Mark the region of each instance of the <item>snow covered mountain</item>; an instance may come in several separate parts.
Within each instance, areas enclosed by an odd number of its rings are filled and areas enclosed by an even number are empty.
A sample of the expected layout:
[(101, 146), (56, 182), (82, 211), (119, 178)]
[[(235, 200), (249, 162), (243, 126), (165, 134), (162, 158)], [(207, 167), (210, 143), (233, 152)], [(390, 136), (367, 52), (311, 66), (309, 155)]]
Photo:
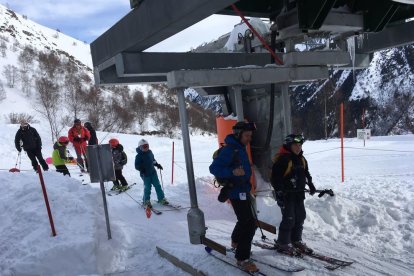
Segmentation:
[(348, 135), (352, 137), (356, 136), (356, 128), (363, 128), (363, 110), (365, 110), (365, 126), (372, 129), (373, 134), (382, 135), (414, 133), (414, 45), (410, 45), (381, 51), (375, 53), (369, 68), (353, 72), (349, 70), (343, 71), (333, 71), (329, 80), (310, 84), (294, 88), (292, 92), (293, 114), (295, 127), (299, 130), (303, 130), (306, 135), (313, 139), (319, 139), (325, 137), (325, 115), (324, 110), (326, 105), (326, 133), (329, 138), (336, 135), (338, 131), (339, 104), (345, 101), (345, 129)]
[[(57, 30), (53, 30), (40, 25), (32, 21), (25, 16), (20, 15), (0, 5), (0, 119), (10, 123), (17, 123), (22, 119), (27, 119), (31, 122), (47, 121), (51, 126), (53, 137), (58, 136), (59, 130), (70, 125), (75, 117), (89, 121), (99, 130), (135, 133), (155, 133), (171, 136), (179, 136), (179, 122), (177, 109), (173, 108), (174, 102), (166, 91), (165, 87), (158, 85), (136, 85), (128, 87), (106, 87), (94, 88), (91, 57), (89, 45), (64, 34)], [(195, 105), (190, 105), (189, 110), (193, 130), (209, 133), (216, 131), (210, 122), (214, 122), (214, 114), (207, 112), (206, 118), (199, 118), (199, 107)], [(209, 109), (217, 111), (220, 107), (213, 101), (191, 93), (189, 100)], [(148, 97), (151, 93), (151, 104), (148, 104)], [(59, 115), (54, 117), (46, 114)]]

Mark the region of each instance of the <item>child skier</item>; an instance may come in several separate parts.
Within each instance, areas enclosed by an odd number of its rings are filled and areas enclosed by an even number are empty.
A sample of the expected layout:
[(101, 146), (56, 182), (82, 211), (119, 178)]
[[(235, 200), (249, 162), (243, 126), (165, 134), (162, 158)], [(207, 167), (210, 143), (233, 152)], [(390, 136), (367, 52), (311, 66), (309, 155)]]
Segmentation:
[(149, 148), (149, 143), (145, 139), (139, 140), (139, 145), (137, 149), (136, 148), (137, 153), (135, 161), (135, 166), (136, 170), (140, 171), (140, 175), (144, 182), (144, 198), (143, 196), (144, 207), (152, 207), (150, 199), (152, 184), (156, 190), (158, 202), (163, 205), (168, 205), (169, 203), (165, 197), (164, 193), (160, 185), (157, 173), (154, 167), (156, 167), (161, 170), (164, 168), (155, 160), (152, 152)]
[(312, 251), (302, 240), (303, 225), (306, 217), (306, 213), (304, 204), (305, 194), (305, 186), (308, 185), (310, 195), (315, 194), (316, 188), (312, 182), (312, 178), (309, 172), (307, 160), (303, 157), (302, 145), (305, 141), (302, 135), (291, 134), (286, 137), (283, 145), (280, 149), (278, 154), (273, 159), (274, 163), (272, 169), (271, 183), (275, 191), (275, 196), (277, 203), (281, 209), (282, 215), (282, 219), (279, 229), (278, 238), (276, 244), (277, 251), (289, 255), (300, 255), (303, 253), (311, 253)]
[(66, 167), (66, 163), (69, 163), (75, 159), (72, 157), (67, 157), (67, 146), (69, 142), (69, 138), (65, 136), (61, 136), (58, 140), (53, 146), (54, 150), (52, 154), (52, 162), (55, 167), (57, 172), (63, 173), (63, 175), (70, 175), (68, 168)]
[(127, 161), (127, 156), (125, 152), (123, 151), (124, 147), (120, 144), (118, 140), (113, 138), (109, 140), (109, 143), (112, 149), (112, 153), (115, 172), (116, 179), (117, 180), (113, 181), (114, 185), (111, 190), (125, 190), (128, 188), (128, 184), (125, 178), (122, 173), (123, 166), (126, 165)]

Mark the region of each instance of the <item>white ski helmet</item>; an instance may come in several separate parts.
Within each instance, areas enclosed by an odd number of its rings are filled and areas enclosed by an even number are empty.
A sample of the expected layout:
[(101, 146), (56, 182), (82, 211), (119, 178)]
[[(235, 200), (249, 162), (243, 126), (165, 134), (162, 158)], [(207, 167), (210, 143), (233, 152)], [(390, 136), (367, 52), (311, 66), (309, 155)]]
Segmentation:
[(138, 146), (140, 147), (144, 145), (148, 145), (149, 144), (147, 140), (143, 139), (142, 138), (139, 142)]

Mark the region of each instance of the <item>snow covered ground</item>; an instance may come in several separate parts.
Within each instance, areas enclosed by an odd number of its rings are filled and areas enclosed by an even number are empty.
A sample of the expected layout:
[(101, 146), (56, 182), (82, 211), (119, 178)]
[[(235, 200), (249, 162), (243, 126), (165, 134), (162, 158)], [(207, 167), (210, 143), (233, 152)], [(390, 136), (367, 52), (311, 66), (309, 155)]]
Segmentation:
[[(89, 180), (80, 176), (75, 167), (71, 168), (72, 178), (64, 177), (52, 171), (44, 174), (58, 237), (52, 237), (37, 175), (31, 169), (27, 156), (23, 156), (22, 169), (29, 170), (16, 174), (8, 173), (8, 169), (14, 166), (17, 155), (13, 142), (18, 126), (2, 124), (0, 138), (0, 181), (5, 189), (0, 195), (0, 275), (88, 275), (92, 274), (123, 275), (186, 275), (158, 255), (155, 249), (157, 245), (210, 275), (237, 275), (241, 272), (208, 256), (203, 247), (189, 244), (186, 216), (187, 211), (166, 211), (160, 216), (153, 215), (148, 220), (144, 212), (134, 200), (141, 201), (143, 189), (142, 182), (134, 168), (135, 149), (141, 136), (98, 133), (98, 139), (107, 141), (116, 136), (125, 147), (129, 160), (124, 172), (129, 184), (138, 183), (126, 194), (108, 197), (109, 210), (113, 239), (107, 241), (101, 196), (98, 184), (81, 185)], [(255, 257), (286, 264), (294, 263), (307, 268), (297, 275), (414, 275), (414, 205), (413, 165), (414, 161), (414, 135), (372, 138), (364, 150), (361, 141), (354, 139), (346, 139), (346, 158), (345, 183), (341, 183), (340, 172), (339, 140), (305, 142), (304, 148), (317, 188), (332, 188), (336, 193), (335, 197), (308, 197), (306, 203), (308, 216), (305, 224), (304, 237), (307, 243), (319, 251), (343, 259), (356, 261), (352, 266), (331, 272), (325, 269), (322, 262), (311, 260), (301, 260), (278, 256), (271, 252), (252, 247)], [(199, 204), (205, 214), (208, 237), (228, 246), (235, 219), (231, 206), (217, 202), (217, 190), (212, 185), (212, 178), (207, 169), (217, 145), (215, 137), (193, 136), (192, 143)], [(166, 194), (172, 203), (189, 206), (189, 200), (182, 144), (181, 140), (175, 140), (176, 152), (175, 182), (171, 186), (171, 153), (172, 139), (145, 136), (149, 141), (156, 158), (164, 166), (163, 177)], [(259, 219), (278, 225), (281, 212), (266, 192), (260, 192), (258, 199)], [(50, 156), (52, 147), (47, 128), (35, 124), (43, 138), (44, 144), (43, 150), (44, 156)], [(285, 275), (261, 266), (262, 270), (269, 275)], [(268, 185), (259, 180), (259, 190), (268, 190)], [(260, 239), (261, 232), (257, 231), (256, 240)], [(106, 182), (106, 188), (110, 189), (112, 184)], [(269, 239), (274, 237), (270, 234), (266, 234)], [(159, 209), (165, 208), (154, 204)]]

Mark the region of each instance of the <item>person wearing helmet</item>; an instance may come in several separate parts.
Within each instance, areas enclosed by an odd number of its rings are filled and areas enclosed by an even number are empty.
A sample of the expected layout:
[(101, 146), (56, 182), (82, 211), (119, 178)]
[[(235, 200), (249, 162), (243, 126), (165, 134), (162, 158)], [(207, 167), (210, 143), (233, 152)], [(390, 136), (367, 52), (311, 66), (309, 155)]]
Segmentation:
[(127, 156), (122, 145), (119, 143), (118, 139), (113, 138), (109, 140), (109, 141), (112, 151), (113, 160), (116, 179), (113, 183), (115, 185), (110, 189), (113, 190), (126, 190), (128, 186), (128, 184), (125, 178), (122, 173), (123, 167), (123, 166), (127, 164)]
[(90, 133), (90, 137), (88, 141), (88, 145), (97, 145), (98, 143), (97, 135), (95, 130), (90, 122), (85, 122), (84, 125), (85, 128), (88, 129), (89, 133)]
[(149, 143), (145, 139), (139, 140), (138, 148), (136, 149), (137, 153), (135, 161), (135, 168), (139, 171), (144, 183), (144, 195), (143, 199), (144, 203), (144, 207), (152, 207), (150, 199), (151, 191), (153, 185), (157, 195), (158, 202), (163, 205), (168, 205), (169, 203), (165, 197), (164, 193), (161, 187), (155, 167), (163, 171), (163, 167), (156, 161), (152, 152), (149, 148)]
[[(87, 170), (88, 166), (87, 160), (86, 153), (87, 140), (88, 142), (91, 136), (87, 128), (83, 127), (80, 119), (75, 119), (74, 121), (74, 125), (73, 127), (69, 129), (68, 134), (69, 141), (72, 143), (75, 149), (77, 157), (77, 161), (80, 167), (82, 172), (85, 172), (85, 166), (86, 164), (86, 168)], [(83, 157), (85, 160), (85, 164), (84, 163)]]
[(33, 168), (37, 173), (38, 165), (38, 160), (44, 171), (47, 171), (49, 168), (46, 162), (43, 157), (41, 150), (42, 150), (42, 142), (41, 138), (36, 129), (29, 125), (26, 121), (21, 121), (20, 127), (15, 136), (15, 146), (17, 150), (21, 153), (22, 147), (27, 154), (31, 162)]
[(311, 253), (312, 251), (302, 240), (303, 225), (306, 217), (306, 213), (304, 203), (306, 186), (308, 184), (310, 195), (315, 194), (316, 188), (312, 182), (312, 178), (309, 172), (308, 163), (303, 155), (302, 146), (305, 138), (301, 135), (291, 134), (286, 137), (282, 146), (273, 159), (274, 163), (272, 167), (271, 183), (275, 191), (275, 198), (279, 207), (281, 208), (282, 216), (282, 220), (279, 227), (278, 238), (276, 243), (276, 247), (279, 252), (291, 255), (300, 255), (303, 253)]
[(64, 173), (62, 174), (70, 176), (69, 170), (66, 166), (67, 163), (69, 163), (75, 159), (72, 157), (68, 157), (67, 154), (67, 147), (69, 143), (69, 139), (65, 136), (61, 136), (58, 140), (54, 145), (53, 148), (54, 150), (52, 154), (52, 164), (56, 167), (56, 171), (60, 173)]
[(236, 249), (235, 257), (240, 268), (249, 272), (254, 272), (258, 271), (257, 266), (250, 260), (251, 248), (251, 244), (257, 228), (254, 215), (252, 209), (251, 194), (250, 196), (251, 186), (250, 179), (252, 171), (246, 148), (252, 139), (253, 131), (257, 129), (253, 123), (238, 122), (233, 128), (233, 134), (228, 135), (225, 139), (225, 145), (214, 159), (209, 168), (210, 171), (216, 178), (225, 179), (227, 184), (222, 188), (220, 196), (230, 199), (232, 205), (237, 218), (237, 222), (231, 236), (231, 241), (232, 247)]

